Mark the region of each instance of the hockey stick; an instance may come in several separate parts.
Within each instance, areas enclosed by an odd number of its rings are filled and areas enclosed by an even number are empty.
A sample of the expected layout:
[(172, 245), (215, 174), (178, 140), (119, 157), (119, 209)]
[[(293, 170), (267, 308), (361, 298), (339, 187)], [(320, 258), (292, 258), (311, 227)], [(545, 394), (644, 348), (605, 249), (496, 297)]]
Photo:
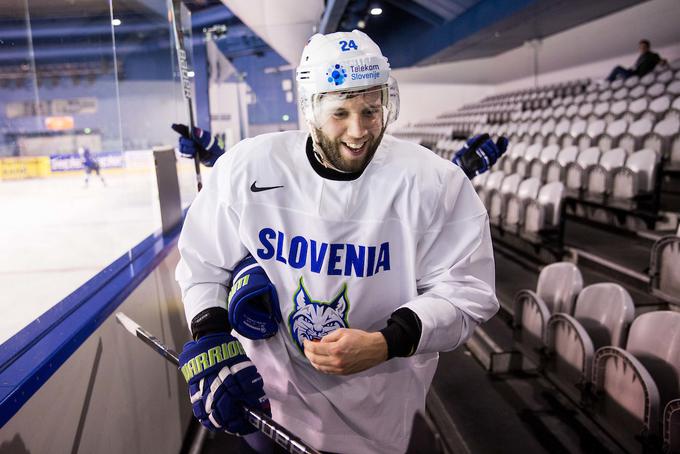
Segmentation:
[[(300, 439), (291, 433), (283, 427), (261, 412), (244, 406), (245, 411), (251, 424), (269, 438), (274, 441), (282, 447), (288, 452), (294, 454), (320, 454), (319, 452), (308, 446)], [(134, 321), (121, 312), (116, 313), (117, 320), (125, 329), (151, 347), (157, 352), (179, 368), (179, 359), (176, 352), (163, 344), (160, 340), (147, 331)]]
[[(184, 37), (180, 22), (181, 16), (181, 0), (167, 0), (167, 4), (169, 15), (169, 19), (172, 25), (176, 51), (183, 93), (189, 116), (189, 137), (191, 138), (195, 124), (193, 109), (192, 90), (191, 83), (188, 76), (188, 69), (187, 58), (184, 46)], [(198, 192), (202, 189), (202, 179), (200, 169), (200, 162), (198, 152), (194, 156), (194, 161)]]

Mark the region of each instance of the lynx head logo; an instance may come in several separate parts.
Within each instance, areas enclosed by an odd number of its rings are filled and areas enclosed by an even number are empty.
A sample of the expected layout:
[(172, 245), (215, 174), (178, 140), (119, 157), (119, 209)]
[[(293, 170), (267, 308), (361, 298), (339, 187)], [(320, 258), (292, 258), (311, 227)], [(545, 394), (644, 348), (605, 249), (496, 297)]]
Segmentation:
[(347, 287), (344, 283), (337, 295), (329, 301), (319, 301), (313, 300), (306, 288), (301, 276), (298, 288), (293, 297), (294, 307), (289, 316), (288, 320), (292, 338), (300, 350), (303, 351), (303, 339), (318, 340), (336, 329), (349, 327), (347, 316), (349, 309), (349, 301), (347, 295)]

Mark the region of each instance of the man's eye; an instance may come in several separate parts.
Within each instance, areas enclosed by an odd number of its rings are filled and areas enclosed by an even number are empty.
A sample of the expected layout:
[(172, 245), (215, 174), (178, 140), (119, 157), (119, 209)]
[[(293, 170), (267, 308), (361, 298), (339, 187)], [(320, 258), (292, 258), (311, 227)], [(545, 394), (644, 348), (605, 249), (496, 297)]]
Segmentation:
[(333, 115), (334, 117), (340, 119), (340, 118), (344, 118), (347, 116), (347, 112), (345, 111), (337, 111), (333, 113)]

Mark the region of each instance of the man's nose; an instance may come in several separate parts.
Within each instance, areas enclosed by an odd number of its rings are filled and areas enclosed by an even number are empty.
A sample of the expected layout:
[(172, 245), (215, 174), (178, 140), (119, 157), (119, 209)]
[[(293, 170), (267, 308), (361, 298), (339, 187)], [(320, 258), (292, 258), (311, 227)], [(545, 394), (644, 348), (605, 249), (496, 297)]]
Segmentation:
[(347, 135), (350, 137), (359, 139), (365, 137), (367, 130), (366, 123), (363, 118), (359, 115), (352, 115), (348, 120), (349, 123), (347, 127)]

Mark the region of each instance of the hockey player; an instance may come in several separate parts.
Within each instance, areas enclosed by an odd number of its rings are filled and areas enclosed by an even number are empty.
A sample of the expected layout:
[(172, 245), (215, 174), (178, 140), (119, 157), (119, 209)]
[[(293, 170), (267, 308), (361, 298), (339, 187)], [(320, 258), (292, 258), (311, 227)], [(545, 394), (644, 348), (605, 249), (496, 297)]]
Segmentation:
[(190, 207), (179, 242), (181, 258), (176, 273), (194, 340), (186, 344), (179, 360), (187, 381), (195, 415), (207, 428), (245, 434), (251, 431), (240, 407), (242, 403), (270, 412), (279, 423), (321, 451), (349, 453), (392, 453), (405, 451), (414, 414), (425, 407), (425, 398), (437, 365), (438, 352), (455, 349), (468, 339), (476, 326), (491, 318), (499, 308), (494, 291), (494, 265), (487, 213), (462, 169), (420, 146), (385, 134), (385, 127), (397, 118), (400, 98), (386, 58), (366, 34), (358, 31), (313, 36), (305, 47), (297, 73), (299, 99), (308, 130), (266, 134), (240, 142), (216, 162), (212, 176)]
[(89, 177), (92, 172), (95, 172), (100, 179), (103, 185), (106, 186), (106, 183), (103, 177), (100, 173), (100, 166), (98, 162), (91, 153), (89, 149), (81, 147), (78, 151), (80, 156), (81, 156), (83, 167), (85, 171), (85, 182), (84, 187), (87, 188), (89, 183)]

